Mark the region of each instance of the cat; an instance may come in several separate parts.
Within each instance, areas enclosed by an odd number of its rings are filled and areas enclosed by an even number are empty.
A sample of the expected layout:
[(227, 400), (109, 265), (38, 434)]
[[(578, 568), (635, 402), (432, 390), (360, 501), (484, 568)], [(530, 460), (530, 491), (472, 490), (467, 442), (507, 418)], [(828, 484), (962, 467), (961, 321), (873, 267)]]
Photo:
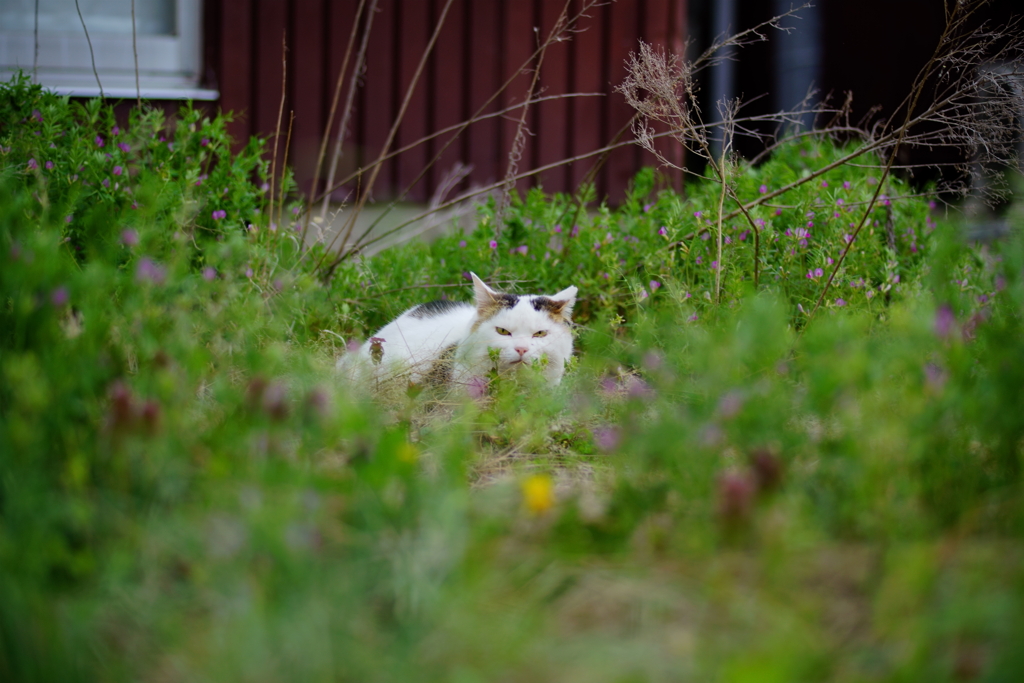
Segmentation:
[(445, 300), (436, 300), (410, 308), (377, 332), (358, 349), (350, 363), (371, 371), (376, 380), (403, 377), (415, 384), (478, 386), (492, 369), (503, 372), (540, 362), (545, 379), (552, 386), (560, 384), (566, 363), (573, 351), (571, 317), (578, 289), (573, 285), (553, 295), (519, 295), (498, 292), (490, 288), (474, 273), (470, 273), (473, 283), (475, 304)]

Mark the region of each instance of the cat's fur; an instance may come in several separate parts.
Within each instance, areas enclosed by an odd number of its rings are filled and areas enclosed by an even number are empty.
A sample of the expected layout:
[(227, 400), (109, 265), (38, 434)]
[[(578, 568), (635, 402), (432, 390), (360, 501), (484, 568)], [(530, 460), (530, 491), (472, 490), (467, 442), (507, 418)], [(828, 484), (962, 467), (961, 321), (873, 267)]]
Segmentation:
[[(571, 286), (551, 296), (506, 294), (494, 291), (471, 272), (476, 304), (439, 300), (413, 307), (374, 334), (356, 353), (350, 364), (369, 371), (378, 379), (402, 377), (413, 383), (465, 385), (485, 376), (494, 368), (501, 372), (541, 360), (544, 374), (550, 384), (557, 385), (563, 376), (565, 364), (572, 352), (571, 314), (578, 288)], [(491, 360), (491, 348), (497, 351), (497, 364)]]

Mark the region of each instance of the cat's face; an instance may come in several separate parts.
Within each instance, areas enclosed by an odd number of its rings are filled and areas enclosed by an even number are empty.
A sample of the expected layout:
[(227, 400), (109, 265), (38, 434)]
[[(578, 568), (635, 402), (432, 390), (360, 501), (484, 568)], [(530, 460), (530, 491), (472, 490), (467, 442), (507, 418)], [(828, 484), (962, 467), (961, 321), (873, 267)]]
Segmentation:
[(572, 337), (569, 325), (577, 291), (577, 287), (570, 287), (551, 296), (525, 295), (521, 296), (495, 292), (473, 275), (478, 317), (472, 334), (473, 344), (482, 353), (496, 353), (498, 371), (516, 368), (547, 358), (548, 367), (560, 378), (565, 361), (572, 352)]

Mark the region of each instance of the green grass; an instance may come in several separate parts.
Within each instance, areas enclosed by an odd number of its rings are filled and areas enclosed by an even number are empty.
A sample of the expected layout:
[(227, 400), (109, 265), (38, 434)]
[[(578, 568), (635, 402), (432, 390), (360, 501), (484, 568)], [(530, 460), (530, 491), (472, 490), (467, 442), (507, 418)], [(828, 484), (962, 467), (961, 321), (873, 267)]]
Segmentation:
[[(715, 302), (706, 217), (718, 190), (711, 183), (689, 185), (685, 199), (641, 173), (625, 206), (614, 208), (531, 192), (510, 209), (507, 228), (495, 235), (493, 208), (484, 207), (475, 233), (392, 249), (366, 262), (345, 263), (326, 285), (285, 220), (273, 231), (258, 140), (232, 158), (222, 123), (185, 109), (173, 122), (140, 112), (114, 135), (112, 112), (96, 102), (78, 106), (17, 80), (0, 87), (0, 679), (14, 681), (135, 680), (570, 681), (907, 681), (1014, 680), (1021, 667), (1024, 585), (1020, 464), (1024, 434), (1024, 247), (1017, 208), (1013, 238), (983, 248), (965, 245), (923, 198), (908, 197), (877, 208), (820, 312), (809, 318), (829, 258), (836, 258), (858, 207), (874, 190), (868, 168), (841, 168), (754, 211), (762, 226), (758, 287), (753, 286), (754, 249), (745, 222), (727, 223), (722, 303)], [(535, 292), (579, 286), (577, 354), (562, 386), (552, 391), (528, 375), (500, 381), (478, 402), (433, 391), (382, 394), (346, 383), (333, 368), (344, 347), (443, 285), (448, 296), (468, 299), (467, 270)], [(819, 145), (789, 148), (760, 168), (737, 168), (738, 193), (752, 199), (832, 159), (839, 151)], [(894, 179), (884, 190), (893, 199), (914, 193)], [(795, 231), (811, 223), (807, 246)]]

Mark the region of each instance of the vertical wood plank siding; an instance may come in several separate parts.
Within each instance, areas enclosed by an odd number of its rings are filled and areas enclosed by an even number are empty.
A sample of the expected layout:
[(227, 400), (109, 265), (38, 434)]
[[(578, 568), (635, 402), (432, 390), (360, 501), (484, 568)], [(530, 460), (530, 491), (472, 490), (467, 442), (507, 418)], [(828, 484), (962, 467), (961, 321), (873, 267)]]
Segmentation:
[[(323, 128), (330, 124), (335, 135), (349, 85), (343, 86), (338, 111), (329, 122), (329, 110), (360, 0), (208, 0), (216, 5), (207, 15), (207, 31), (218, 37), (215, 68), (222, 109), (237, 113), (229, 128), (240, 146), (253, 134), (272, 136), (277, 122), (282, 77), (281, 40), (288, 42), (286, 99), (278, 150), (283, 155), (289, 112), (295, 112), (289, 158), (302, 189), (323, 188), (327, 173), (324, 169), (317, 184), (313, 179)], [(592, 152), (616, 138), (629, 140), (632, 111), (615, 90), (625, 75), (624, 61), (641, 39), (680, 54), (685, 38), (686, 0), (617, 0), (591, 8), (570, 40), (553, 44), (544, 55), (534, 96), (548, 97), (570, 92), (595, 93), (599, 96), (549, 100), (528, 108), (526, 138), (518, 164), (520, 172)], [(417, 83), (390, 150), (398, 150), (436, 132), (461, 123), (481, 109), (488, 114), (521, 103), (528, 93), (537, 61), (531, 57), (567, 6), (570, 17), (583, 9), (587, 0), (453, 0), (438, 40)], [(446, 0), (378, 0), (361, 84), (344, 139), (344, 155), (335, 177), (339, 180), (372, 163), (381, 152)], [(400, 197), (419, 202), (428, 201), (446, 182), (450, 194), (503, 179), (522, 110), (474, 123), (455, 140), (449, 131), (404, 151), (383, 165), (373, 191), (376, 200)], [(609, 153), (594, 178), (599, 196), (619, 201), (639, 166), (655, 162), (653, 156), (633, 145)], [(600, 159), (594, 156), (544, 172), (517, 185), (521, 190), (539, 184), (548, 192), (574, 191)], [(350, 200), (357, 184), (351, 181), (333, 193), (336, 200)], [(453, 174), (460, 165), (470, 168), (468, 177), (452, 185)], [(681, 160), (681, 151), (666, 144), (665, 153)], [(500, 85), (512, 79), (508, 89), (493, 99)], [(348, 78), (356, 57), (358, 40), (352, 50)]]

